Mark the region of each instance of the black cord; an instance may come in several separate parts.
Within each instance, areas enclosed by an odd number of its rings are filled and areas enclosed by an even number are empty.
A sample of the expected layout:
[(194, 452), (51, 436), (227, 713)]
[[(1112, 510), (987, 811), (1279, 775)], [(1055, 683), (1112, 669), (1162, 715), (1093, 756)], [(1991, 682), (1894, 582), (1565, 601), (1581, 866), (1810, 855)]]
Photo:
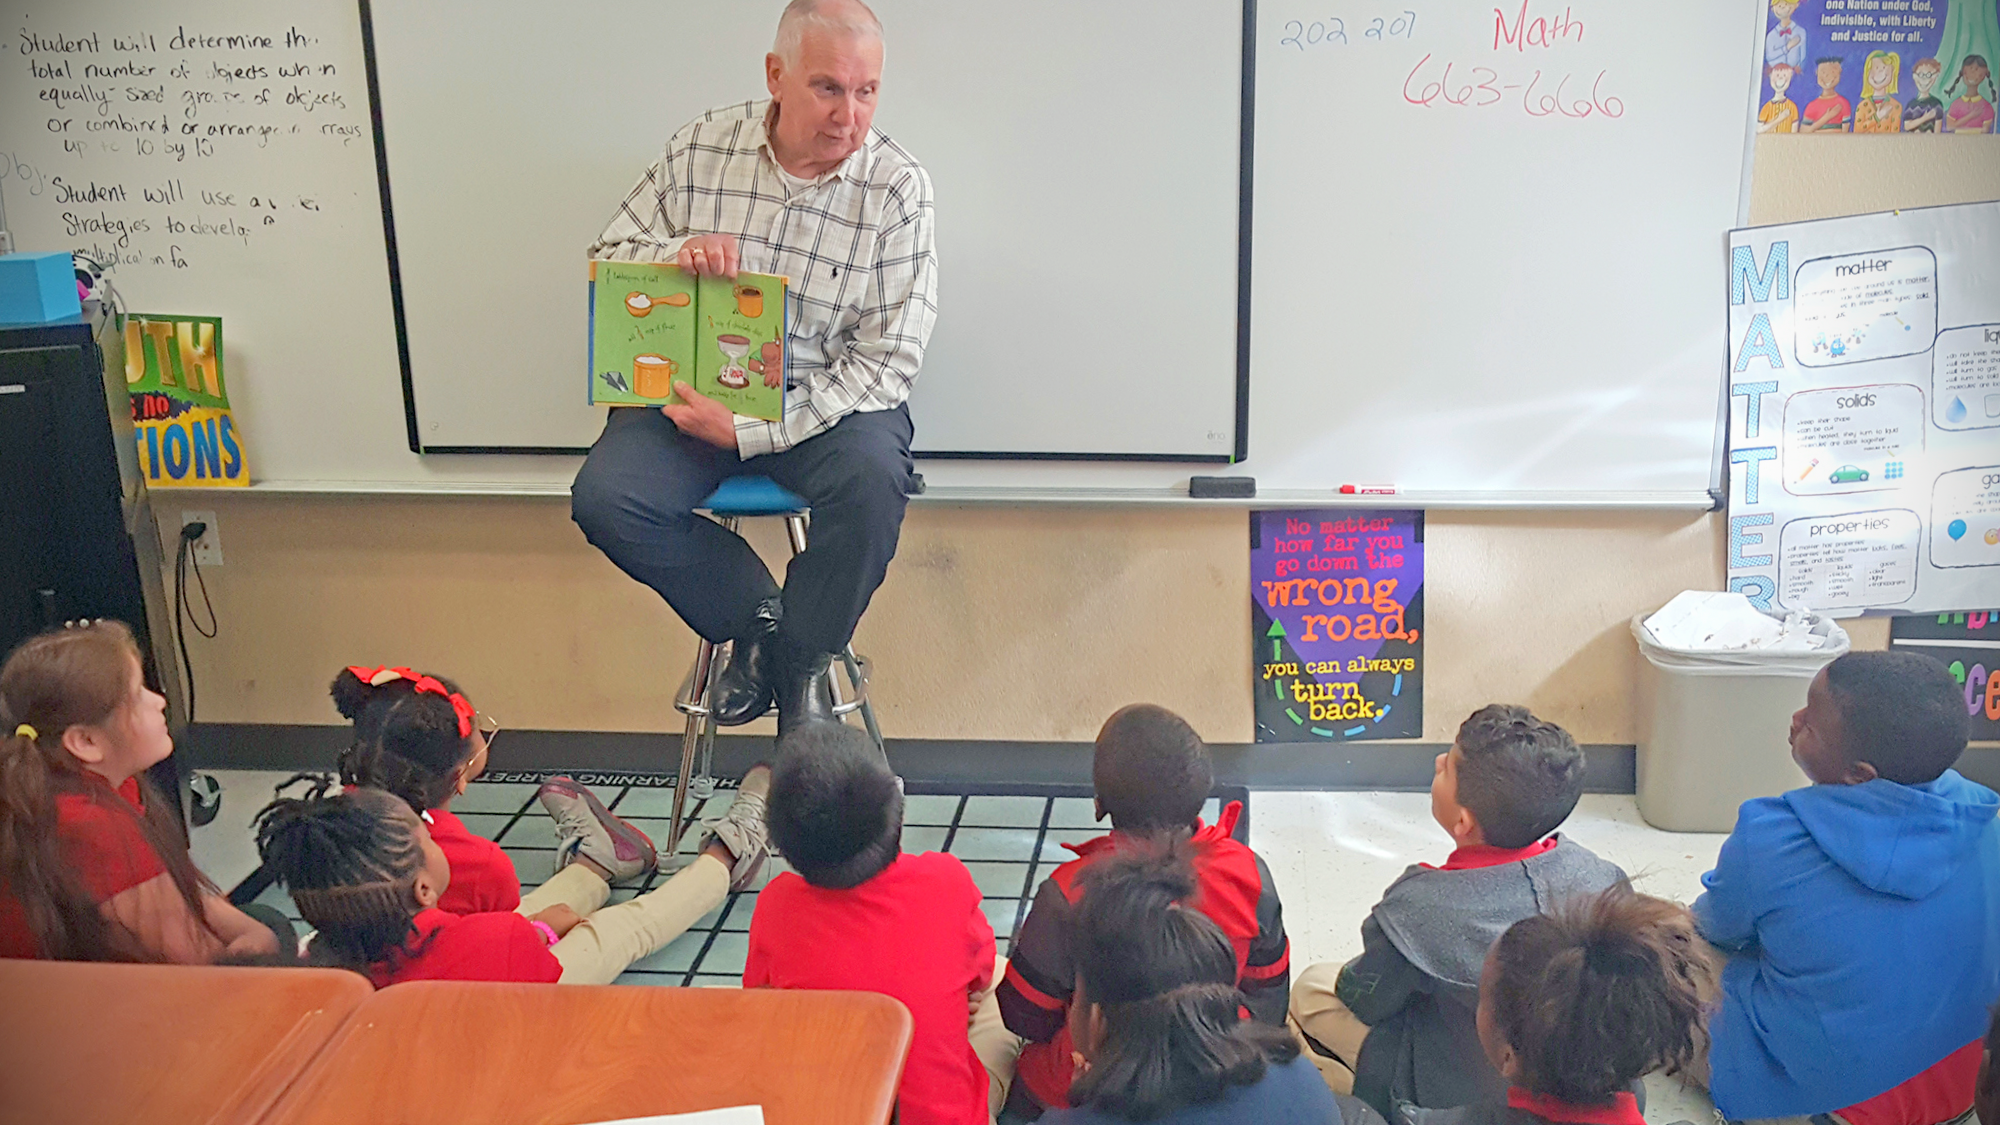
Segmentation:
[[(191, 725), (195, 719), (196, 695), (194, 675), (185, 638), (186, 627), (191, 624), (197, 633), (207, 639), (214, 639), (219, 631), (219, 625), (199, 567), (199, 561), (193, 557), (193, 545), (208, 530), (204, 524), (190, 523), (182, 527), (177, 551), (175, 575), (175, 632), (187, 689), (187, 720)], [(186, 574), (190, 564), (211, 623), (205, 630), (194, 617), (186, 590)]]

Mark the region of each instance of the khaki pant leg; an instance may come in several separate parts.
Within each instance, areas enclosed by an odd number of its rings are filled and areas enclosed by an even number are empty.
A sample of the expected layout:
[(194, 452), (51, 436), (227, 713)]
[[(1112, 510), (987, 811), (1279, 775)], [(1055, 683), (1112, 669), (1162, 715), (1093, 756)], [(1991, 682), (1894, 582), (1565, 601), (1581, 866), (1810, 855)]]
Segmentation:
[(562, 967), (561, 983), (586, 984), (610, 984), (633, 963), (667, 945), (727, 898), (731, 872), (719, 859), (703, 854), (657, 889), (624, 903), (597, 910), (551, 947)]
[(996, 990), (1007, 969), (1008, 962), (1004, 956), (996, 956), (992, 980), (986, 989), (975, 998), (968, 1029), (971, 1046), (987, 1072), (989, 1083), (989, 1118), (997, 1117), (1006, 1102), (1023, 1041), (1005, 1026), (997, 1000)]
[[(1354, 1067), (1369, 1028), (1351, 1013), (1335, 993), (1336, 983), (1343, 964), (1319, 963), (1302, 970), (1290, 992), (1288, 1024), (1300, 1038), (1306, 1057), (1312, 1061), (1335, 1094), (1353, 1093)], [(1307, 1037), (1336, 1056), (1329, 1059), (1305, 1041)]]
[(551, 906), (567, 905), (580, 916), (587, 917), (603, 906), (611, 890), (604, 879), (580, 863), (573, 863), (558, 871), (544, 884), (524, 894), (516, 912), (529, 917)]

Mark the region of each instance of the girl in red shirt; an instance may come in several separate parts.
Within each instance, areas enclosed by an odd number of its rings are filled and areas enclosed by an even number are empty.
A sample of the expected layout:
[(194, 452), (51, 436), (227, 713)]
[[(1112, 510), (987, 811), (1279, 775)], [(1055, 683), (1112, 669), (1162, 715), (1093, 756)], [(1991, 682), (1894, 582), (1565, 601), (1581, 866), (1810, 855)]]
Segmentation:
[(0, 957), (209, 963), (221, 956), (260, 956), (279, 951), (275, 932), (224, 900), (194, 866), (166, 799), (142, 775), (172, 751), (163, 698), (144, 684), (138, 648), (126, 626), (111, 620), (32, 637), (15, 650), (0, 671), (0, 859)]
[(309, 948), (311, 960), (365, 971), (379, 987), (406, 980), (439, 979), (610, 984), (632, 963), (666, 946), (727, 896), (736, 855), (726, 839), (760, 862), (764, 853), (762, 788), (769, 771), (754, 769), (701, 855), (662, 886), (627, 902), (595, 911), (587, 917), (559, 903), (528, 916), (517, 910), (453, 914), (439, 908), (455, 878), (451, 864), (427, 825), (403, 799), (367, 786), (330, 793), (331, 779), (323, 779), (302, 798), (280, 798), (260, 812), (256, 824), (257, 847), (265, 868), (287, 887), (303, 919), (317, 930)]
[(403, 800), (380, 790), (361, 787), (330, 795), (324, 782), (304, 798), (280, 798), (260, 812), (256, 823), (257, 843), (263, 862), (287, 888), (303, 919), (317, 929), (308, 951), (313, 962), (364, 971), (379, 987), (409, 979), (552, 982), (561, 978), (561, 966), (549, 947), (580, 920), (574, 913), (560, 907), (531, 919), (511, 910), (456, 915), (438, 908), (452, 880), (451, 865), (423, 822)]
[[(425, 820), (431, 836), (449, 860), (453, 878), (437, 906), (452, 915), (517, 910), (530, 915), (560, 904), (586, 917), (607, 902), (611, 880), (643, 877), (654, 870), (654, 847), (641, 831), (604, 810), (594, 797), (580, 795), (574, 803), (590, 823), (574, 827), (559, 821), (566, 847), (558, 851), (558, 870), (523, 902), (520, 879), (512, 861), (497, 843), (474, 834), (447, 806), (485, 771), (497, 723), (475, 710), (454, 682), (403, 668), (351, 666), (340, 671), (330, 690), (338, 710), (354, 723), (354, 741), (339, 757), (339, 773), (344, 784), (380, 789), (402, 798)], [(587, 844), (603, 844), (594, 856)]]

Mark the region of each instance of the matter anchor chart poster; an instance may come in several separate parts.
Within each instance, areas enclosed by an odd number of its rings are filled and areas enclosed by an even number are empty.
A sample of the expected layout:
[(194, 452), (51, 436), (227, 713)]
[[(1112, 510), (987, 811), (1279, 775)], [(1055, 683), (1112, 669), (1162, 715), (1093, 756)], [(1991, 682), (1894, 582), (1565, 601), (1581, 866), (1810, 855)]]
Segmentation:
[(1731, 482), (1728, 557), (1730, 587), (1766, 609), (1829, 612), (1933, 612), (2000, 599), (2000, 268), (2000, 202), (1876, 214), (1732, 231), (1729, 269)]

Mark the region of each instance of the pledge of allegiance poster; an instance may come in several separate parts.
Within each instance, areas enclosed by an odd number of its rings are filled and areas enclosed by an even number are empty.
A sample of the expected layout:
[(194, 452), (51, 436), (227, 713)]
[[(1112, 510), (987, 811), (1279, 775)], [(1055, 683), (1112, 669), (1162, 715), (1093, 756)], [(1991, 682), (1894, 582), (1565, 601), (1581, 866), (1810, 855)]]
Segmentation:
[(2000, 0), (1769, 0), (1762, 56), (1763, 76), (1756, 126), (1758, 132), (1994, 134), (1996, 101), (1994, 66), (2000, 63)]
[(1338, 742), (1419, 737), (1422, 729), (1423, 512), (1324, 509), (1251, 512), (1250, 517), (1254, 710), (1257, 742)]

